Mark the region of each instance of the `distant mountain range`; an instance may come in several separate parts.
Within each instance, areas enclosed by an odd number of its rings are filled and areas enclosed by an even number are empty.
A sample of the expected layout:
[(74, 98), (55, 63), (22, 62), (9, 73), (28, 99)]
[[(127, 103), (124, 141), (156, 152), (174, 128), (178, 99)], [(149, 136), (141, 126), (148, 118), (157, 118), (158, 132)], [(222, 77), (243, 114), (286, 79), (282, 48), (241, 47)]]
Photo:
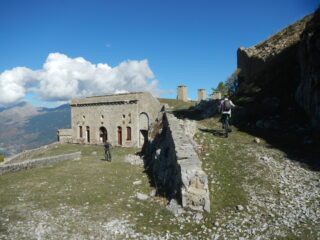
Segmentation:
[(54, 142), (57, 139), (56, 132), (58, 128), (70, 128), (70, 106), (67, 104), (54, 108), (34, 107), (26, 102), (22, 102), (9, 107), (0, 108), (0, 155), (9, 156), (25, 150), (34, 148)]

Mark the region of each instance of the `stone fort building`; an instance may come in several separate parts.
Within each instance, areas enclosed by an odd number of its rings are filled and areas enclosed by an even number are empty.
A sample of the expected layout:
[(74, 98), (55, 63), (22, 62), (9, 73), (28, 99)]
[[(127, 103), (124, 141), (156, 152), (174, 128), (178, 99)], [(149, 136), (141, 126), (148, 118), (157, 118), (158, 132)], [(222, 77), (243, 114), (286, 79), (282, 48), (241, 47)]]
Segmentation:
[(148, 131), (151, 123), (155, 121), (161, 108), (159, 101), (147, 92), (134, 92), (128, 93), (88, 97), (84, 98), (78, 98), (72, 99), (70, 104), (71, 108), (71, 129), (58, 129), (58, 141), (66, 143), (93, 144), (102, 144), (108, 140), (113, 146), (134, 147), (141, 147), (148, 136)]

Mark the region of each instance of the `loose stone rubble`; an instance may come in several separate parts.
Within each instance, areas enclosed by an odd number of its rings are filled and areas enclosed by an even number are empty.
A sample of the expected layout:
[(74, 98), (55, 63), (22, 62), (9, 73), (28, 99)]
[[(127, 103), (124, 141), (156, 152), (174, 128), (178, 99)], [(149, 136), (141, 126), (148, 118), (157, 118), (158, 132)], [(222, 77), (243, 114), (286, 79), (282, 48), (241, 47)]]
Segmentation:
[(132, 165), (138, 165), (143, 166), (143, 159), (139, 157), (141, 156), (131, 154), (127, 155), (126, 155), (124, 159), (124, 161), (131, 164)]
[(283, 155), (275, 155), (273, 151), (262, 147), (252, 149), (247, 149), (240, 153), (255, 157), (257, 162), (257, 168), (253, 167), (248, 170), (247, 181), (266, 172), (270, 172), (268, 176), (271, 186), (263, 188), (250, 184), (244, 185), (244, 190), (248, 193), (249, 199), (249, 203), (247, 207), (240, 206), (236, 206), (235, 212), (230, 216), (219, 214), (218, 221), (214, 223), (212, 239), (271, 239), (275, 237), (288, 237), (289, 233), (297, 237), (303, 237), (306, 233), (301, 231), (302, 227), (308, 229), (310, 236), (320, 239), (320, 173), (304, 169), (297, 163)]

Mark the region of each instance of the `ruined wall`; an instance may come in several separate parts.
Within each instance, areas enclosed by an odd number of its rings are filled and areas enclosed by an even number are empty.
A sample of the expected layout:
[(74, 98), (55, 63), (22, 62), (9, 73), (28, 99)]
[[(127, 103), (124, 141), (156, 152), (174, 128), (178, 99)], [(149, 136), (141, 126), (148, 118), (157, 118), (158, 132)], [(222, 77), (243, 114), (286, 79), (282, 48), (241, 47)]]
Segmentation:
[(28, 160), (23, 162), (18, 163), (6, 164), (1, 164), (0, 167), (0, 175), (11, 173), (19, 171), (38, 167), (47, 165), (66, 160), (71, 159), (79, 158), (81, 156), (81, 152), (77, 152), (75, 153), (67, 154), (54, 156), (52, 157), (40, 158), (32, 160)]
[(247, 115), (249, 115), (249, 119), (259, 119), (274, 115), (282, 115), (287, 119), (305, 121), (307, 114), (314, 127), (320, 126), (319, 93), (319, 80), (320, 76), (319, 72), (319, 38), (319, 10), (313, 15), (307, 16), (282, 30), (265, 41), (255, 46), (248, 48), (239, 48), (237, 54), (238, 67), (240, 70), (238, 88), (235, 96), (238, 104), (246, 107)]
[[(150, 142), (144, 146), (144, 153), (145, 165), (147, 172), (151, 178), (157, 190), (158, 194), (162, 194), (170, 199), (175, 198), (181, 203), (183, 207), (199, 211), (205, 211), (210, 212), (210, 207), (209, 192), (207, 176), (201, 168), (201, 163), (195, 150), (196, 144), (187, 136), (178, 119), (172, 115), (163, 111), (158, 116), (159, 121), (154, 123), (150, 132)], [(193, 126), (185, 128), (190, 136), (194, 130)]]

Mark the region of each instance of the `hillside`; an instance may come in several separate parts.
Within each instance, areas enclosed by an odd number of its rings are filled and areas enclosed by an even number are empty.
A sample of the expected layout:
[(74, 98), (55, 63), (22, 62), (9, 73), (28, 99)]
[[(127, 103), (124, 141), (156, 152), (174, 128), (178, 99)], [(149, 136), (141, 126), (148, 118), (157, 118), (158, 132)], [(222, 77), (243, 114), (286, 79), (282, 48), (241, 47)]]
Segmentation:
[(29, 104), (24, 102), (1, 110), (0, 113), (0, 152), (5, 155), (12, 155), (27, 149), (35, 148), (56, 141), (56, 130), (59, 128), (66, 128), (70, 127), (70, 109), (69, 105), (63, 105), (56, 108), (36, 108)]

